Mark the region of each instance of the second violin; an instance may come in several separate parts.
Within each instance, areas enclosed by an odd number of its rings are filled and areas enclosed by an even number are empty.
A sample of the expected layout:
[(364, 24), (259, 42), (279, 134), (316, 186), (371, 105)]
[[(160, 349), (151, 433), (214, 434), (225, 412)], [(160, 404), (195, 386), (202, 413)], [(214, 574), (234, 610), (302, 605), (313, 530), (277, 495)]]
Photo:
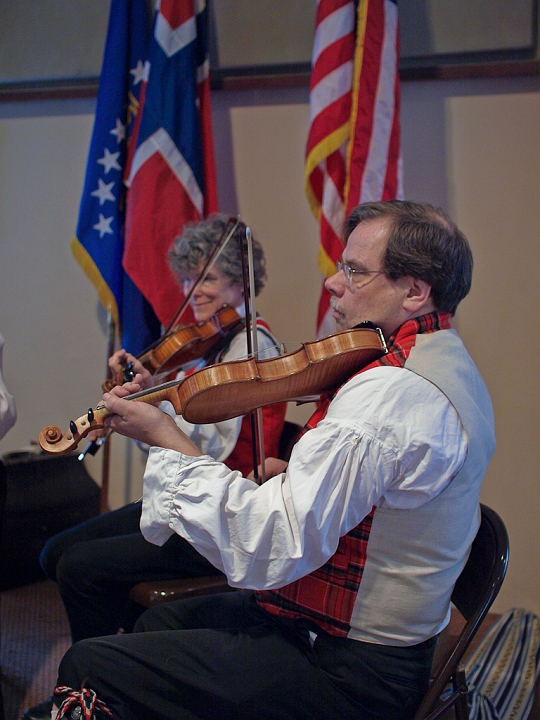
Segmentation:
[[(244, 320), (232, 307), (224, 306), (206, 321), (178, 326), (164, 336), (153, 346), (146, 351), (138, 358), (144, 367), (153, 375), (174, 371), (183, 365), (201, 357), (206, 357), (209, 353), (218, 351), (224, 342), (228, 340), (234, 332), (243, 326)], [(112, 381), (108, 381), (104, 386), (103, 390), (109, 390), (116, 384), (123, 384), (127, 379), (124, 369)]]

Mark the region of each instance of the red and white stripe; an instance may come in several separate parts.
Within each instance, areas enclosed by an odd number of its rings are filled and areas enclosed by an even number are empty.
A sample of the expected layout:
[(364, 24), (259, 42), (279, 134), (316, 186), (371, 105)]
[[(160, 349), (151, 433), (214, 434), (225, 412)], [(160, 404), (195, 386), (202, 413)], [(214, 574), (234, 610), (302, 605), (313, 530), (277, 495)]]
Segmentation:
[[(346, 214), (360, 202), (402, 197), (402, 169), (400, 156), (398, 56), (399, 50), (397, 5), (390, 0), (318, 0), (310, 91), (310, 126), (306, 150), (306, 193), (312, 209), (320, 225), (319, 266), (325, 277), (332, 275), (342, 251), (341, 228)], [(323, 287), (320, 301), (317, 325), (320, 337), (336, 329), (329, 311), (329, 295)]]
[[(149, 66), (144, 83), (139, 121), (132, 143), (135, 149), (129, 163), (126, 183), (129, 188), (126, 216), (126, 239), (122, 265), (133, 281), (149, 301), (162, 324), (166, 327), (184, 300), (180, 288), (169, 267), (168, 254), (173, 238), (181, 233), (186, 223), (196, 222), (217, 209), (217, 189), (211, 121), (208, 57), (196, 58), (200, 65), (193, 67), (193, 54), (182, 52), (199, 41), (199, 14), (206, 11), (206, 0), (161, 0), (157, 5), (154, 32), (155, 43), (151, 44)], [(185, 85), (188, 96), (182, 96), (182, 102), (189, 110), (183, 117), (175, 103), (179, 96), (166, 91), (182, 73), (196, 73), (196, 90), (191, 81)], [(190, 141), (192, 136), (201, 139), (203, 175), (191, 166), (189, 150), (198, 146)], [(148, 111), (149, 117), (163, 123), (151, 122), (152, 132), (146, 138), (141, 138), (142, 119)], [(148, 88), (153, 84), (153, 90), (163, 85), (160, 92), (149, 93)], [(183, 320), (190, 320), (189, 309)], [(195, 107), (197, 120), (191, 112)]]

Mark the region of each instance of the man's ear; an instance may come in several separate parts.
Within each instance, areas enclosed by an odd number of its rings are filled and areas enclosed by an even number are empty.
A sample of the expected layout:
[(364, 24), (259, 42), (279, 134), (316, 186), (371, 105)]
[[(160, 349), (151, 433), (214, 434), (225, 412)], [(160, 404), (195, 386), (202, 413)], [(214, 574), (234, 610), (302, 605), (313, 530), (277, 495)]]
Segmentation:
[(423, 280), (411, 276), (407, 276), (406, 281), (407, 281), (408, 291), (404, 303), (404, 308), (413, 313), (416, 313), (421, 310), (431, 311), (434, 307), (431, 295), (432, 288), (431, 284)]

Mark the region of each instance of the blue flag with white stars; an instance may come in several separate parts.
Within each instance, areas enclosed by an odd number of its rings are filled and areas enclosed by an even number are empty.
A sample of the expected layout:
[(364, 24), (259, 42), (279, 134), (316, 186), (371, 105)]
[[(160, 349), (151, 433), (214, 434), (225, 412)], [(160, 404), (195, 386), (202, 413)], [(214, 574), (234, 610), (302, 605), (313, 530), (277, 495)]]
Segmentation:
[(150, 26), (147, 0), (112, 0), (97, 101), (95, 118), (76, 233), (71, 245), (74, 256), (96, 288), (101, 303), (111, 315), (119, 331), (122, 347), (137, 356), (160, 335), (160, 324), (150, 305), (122, 268), (123, 263), (126, 189), (123, 180), (129, 137), (139, 109), (139, 94), (147, 71), (145, 65)]

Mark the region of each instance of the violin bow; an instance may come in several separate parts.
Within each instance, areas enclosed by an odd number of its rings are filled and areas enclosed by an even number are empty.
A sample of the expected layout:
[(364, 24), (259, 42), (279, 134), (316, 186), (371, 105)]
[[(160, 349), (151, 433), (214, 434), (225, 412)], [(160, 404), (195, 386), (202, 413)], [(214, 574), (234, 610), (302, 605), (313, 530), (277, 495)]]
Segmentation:
[[(258, 342), (256, 318), (254, 269), (252, 235), (250, 227), (246, 226), (245, 233), (245, 243), (247, 247), (247, 262), (243, 238), (240, 242), (240, 246), (243, 277), (248, 357), (252, 356), (258, 359)], [(263, 431), (262, 410), (259, 406), (250, 416), (252, 437), (252, 447), (254, 480), (259, 484), (265, 483), (266, 478), (265, 473), (264, 436)], [(257, 468), (260, 463), (261, 471), (260, 476)]]

